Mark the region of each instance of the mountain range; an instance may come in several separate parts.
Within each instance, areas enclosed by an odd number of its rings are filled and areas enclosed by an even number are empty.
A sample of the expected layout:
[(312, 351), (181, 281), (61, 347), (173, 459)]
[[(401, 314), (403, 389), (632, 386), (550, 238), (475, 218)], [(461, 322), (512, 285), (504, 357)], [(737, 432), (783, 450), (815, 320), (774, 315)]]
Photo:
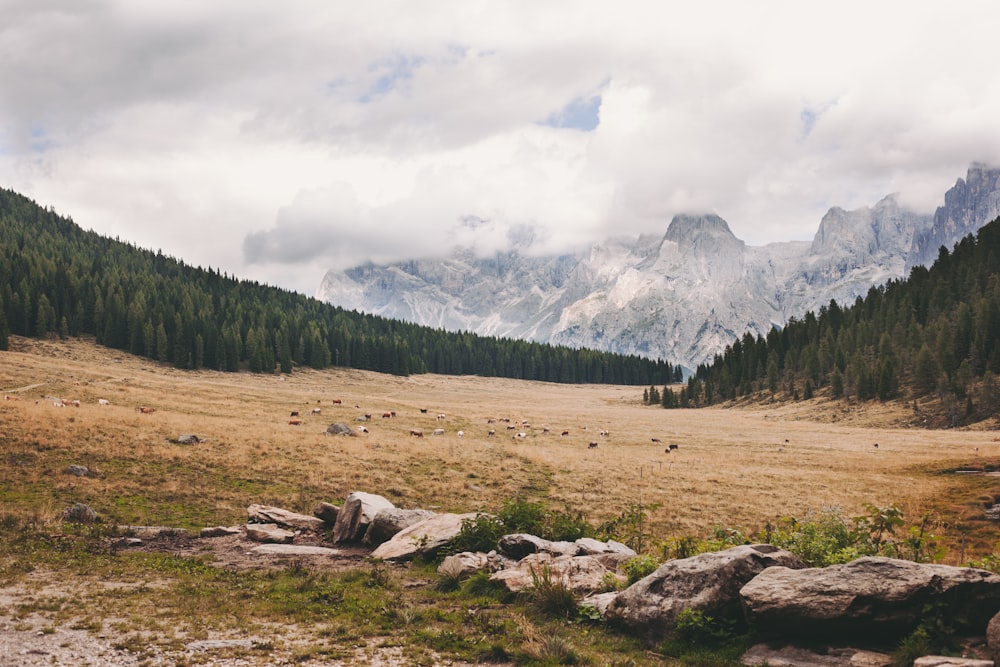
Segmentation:
[(823, 217), (812, 241), (780, 242), (750, 247), (733, 234), (725, 220), (714, 214), (675, 215), (663, 236), (612, 237), (575, 254), (530, 256), (517, 246), (490, 257), (477, 257), (468, 249), (456, 249), (447, 258), (404, 261), (386, 265), (365, 264), (342, 271), (328, 271), (316, 292), (317, 298), (342, 307), (450, 330), (539, 341), (664, 359), (693, 368), (707, 362), (745, 332), (764, 335), (772, 328), (832, 301), (848, 305), (875, 285), (905, 277), (914, 266), (931, 264), (939, 252), (1000, 215), (1000, 169), (974, 163), (944, 196), (944, 203), (932, 216), (908, 210), (891, 194), (873, 205), (848, 211), (834, 206)]

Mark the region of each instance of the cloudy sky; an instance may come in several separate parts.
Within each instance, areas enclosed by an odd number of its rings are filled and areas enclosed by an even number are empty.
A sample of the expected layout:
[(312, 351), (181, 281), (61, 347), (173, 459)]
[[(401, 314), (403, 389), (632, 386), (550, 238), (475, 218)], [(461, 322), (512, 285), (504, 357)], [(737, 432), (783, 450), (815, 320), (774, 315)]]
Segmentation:
[(749, 245), (811, 237), (828, 207), (856, 208), (896, 191), (910, 206), (930, 213), (972, 161), (1000, 164), (1000, 53), (995, 46), (1000, 7), (994, 0), (789, 2), (732, 0), (694, 2), (434, 0), (383, 2), (204, 0), (0, 0), (0, 186), (20, 191), (87, 228), (202, 265), (313, 295), (327, 268), (445, 254), (457, 244), (487, 253), (529, 236), (535, 252), (565, 251), (614, 234), (662, 233), (677, 212), (718, 212)]

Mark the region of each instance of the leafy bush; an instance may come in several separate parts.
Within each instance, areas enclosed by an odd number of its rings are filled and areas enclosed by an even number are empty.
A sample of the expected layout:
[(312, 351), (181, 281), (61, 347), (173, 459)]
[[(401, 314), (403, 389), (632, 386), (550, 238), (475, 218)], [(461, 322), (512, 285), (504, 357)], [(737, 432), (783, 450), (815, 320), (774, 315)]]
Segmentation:
[(485, 514), (477, 514), (474, 518), (463, 520), (460, 533), (440, 552), (441, 556), (464, 552), (487, 552), (496, 548), (498, 540), (505, 533), (505, 527), (501, 519)]
[(628, 580), (628, 585), (632, 585), (641, 579), (655, 571), (659, 567), (659, 562), (653, 557), (649, 555), (638, 555), (622, 563), (621, 568)]

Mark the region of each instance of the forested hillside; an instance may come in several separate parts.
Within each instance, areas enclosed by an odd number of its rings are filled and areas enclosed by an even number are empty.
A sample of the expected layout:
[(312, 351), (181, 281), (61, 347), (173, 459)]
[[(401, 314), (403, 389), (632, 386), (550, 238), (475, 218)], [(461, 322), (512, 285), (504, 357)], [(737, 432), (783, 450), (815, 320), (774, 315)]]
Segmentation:
[(342, 366), (403, 375), (413, 373), (470, 374), (575, 383), (642, 384), (668, 382), (680, 371), (664, 361), (444, 331), (346, 311), (296, 293), (225, 275), (216, 270), (191, 267), (171, 257), (98, 235), (12, 191), (0, 190), (0, 347), (6, 350), (10, 333), (33, 337), (94, 335), (98, 343), (187, 369), (249, 370), (255, 372), (290, 372), (297, 365), (319, 368)]
[(708, 405), (762, 392), (762, 398), (810, 399), (820, 391), (829, 397), (862, 400), (935, 399), (948, 426), (996, 415), (1000, 400), (995, 374), (1000, 373), (1000, 218), (959, 242), (950, 253), (944, 246), (932, 268), (914, 267), (907, 279), (873, 288), (846, 309), (834, 302), (779, 329), (773, 328), (765, 338), (745, 336), (701, 368), (680, 392), (650, 388), (646, 399), (668, 407)]

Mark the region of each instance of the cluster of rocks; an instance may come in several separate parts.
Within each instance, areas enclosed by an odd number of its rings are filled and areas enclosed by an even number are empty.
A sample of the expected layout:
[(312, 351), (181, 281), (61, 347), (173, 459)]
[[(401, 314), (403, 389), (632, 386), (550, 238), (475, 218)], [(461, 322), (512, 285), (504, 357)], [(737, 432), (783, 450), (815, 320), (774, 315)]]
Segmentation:
[[(936, 617), (962, 636), (983, 637), (988, 651), (1000, 665), (1000, 577), (984, 570), (873, 557), (823, 568), (810, 568), (790, 552), (765, 544), (747, 545), (666, 562), (654, 572), (621, 590), (627, 580), (622, 565), (637, 554), (622, 543), (585, 538), (570, 542), (553, 542), (528, 534), (504, 535), (490, 553), (462, 553), (446, 556), (438, 567), (442, 576), (461, 578), (484, 571), (513, 592), (532, 588), (543, 574), (553, 583), (561, 583), (615, 627), (654, 640), (675, 632), (684, 610), (694, 610), (733, 627), (752, 631), (766, 642), (753, 647), (743, 658), (744, 664), (875, 667), (893, 664), (888, 652), (923, 623)], [(340, 507), (320, 502), (311, 516), (262, 505), (250, 505), (245, 526), (203, 528), (201, 537), (240, 534), (263, 544), (255, 548), (268, 553), (337, 554), (337, 550), (315, 545), (317, 533), (325, 535), (334, 543), (361, 543), (373, 548), (371, 557), (391, 561), (433, 557), (459, 534), (465, 521), (480, 516), (398, 508), (377, 494), (353, 492)], [(928, 657), (915, 664), (989, 667), (994, 661)], [(301, 535), (307, 536), (300, 544), (292, 544)]]

